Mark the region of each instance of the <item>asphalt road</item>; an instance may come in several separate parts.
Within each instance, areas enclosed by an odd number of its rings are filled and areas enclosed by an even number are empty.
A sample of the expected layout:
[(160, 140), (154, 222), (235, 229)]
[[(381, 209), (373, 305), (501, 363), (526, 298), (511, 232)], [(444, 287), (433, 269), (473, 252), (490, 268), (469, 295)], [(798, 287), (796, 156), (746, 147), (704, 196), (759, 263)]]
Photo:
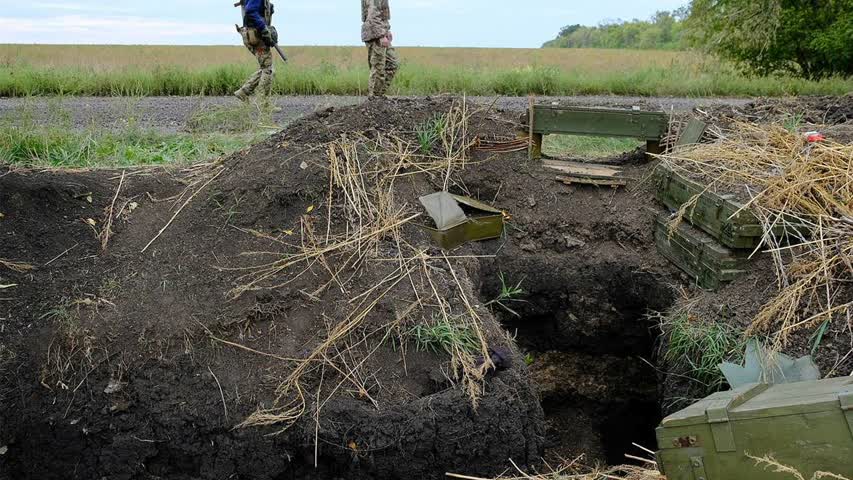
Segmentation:
[[(169, 132), (181, 130), (194, 113), (213, 106), (237, 105), (237, 100), (230, 97), (65, 97), (60, 98), (39, 97), (35, 98), (0, 98), (0, 121), (6, 122), (27, 119), (40, 123), (60, 125), (70, 125), (76, 128), (98, 127), (119, 129), (131, 124), (146, 129), (152, 129)], [(644, 109), (658, 109), (666, 111), (687, 111), (699, 106), (727, 105), (738, 106), (747, 103), (751, 99), (720, 98), (621, 97), (617, 96), (580, 96), (576, 97), (538, 97), (537, 102), (554, 102), (584, 106), (630, 107), (639, 105)], [(290, 96), (276, 98), (276, 103), (282, 110), (273, 117), (274, 122), (282, 127), (297, 119), (322, 109), (353, 105), (365, 101), (365, 97), (339, 96)], [(522, 112), (528, 107), (528, 97), (468, 97), (472, 102), (489, 105), (494, 102), (494, 108)]]

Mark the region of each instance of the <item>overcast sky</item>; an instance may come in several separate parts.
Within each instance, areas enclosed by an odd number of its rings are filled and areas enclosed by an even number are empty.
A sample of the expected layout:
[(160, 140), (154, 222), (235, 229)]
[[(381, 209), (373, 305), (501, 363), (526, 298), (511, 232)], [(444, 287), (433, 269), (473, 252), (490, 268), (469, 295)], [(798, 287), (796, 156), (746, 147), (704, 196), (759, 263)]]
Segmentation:
[[(239, 20), (239, 10), (232, 7), (234, 0), (50, 0), (40, 1), (0, 0), (0, 43), (182, 44), (219, 45), (241, 43), (232, 25)], [(562, 26), (576, 23), (594, 26), (606, 20), (648, 18), (657, 10), (671, 10), (686, 4), (688, 0), (528, 0), (524, 1), (496, 0), (390, 0), (395, 43), (400, 46), (539, 47), (545, 41), (553, 38)], [(357, 45), (360, 39), (360, 0), (277, 0), (274, 23), (279, 29), (283, 45)]]

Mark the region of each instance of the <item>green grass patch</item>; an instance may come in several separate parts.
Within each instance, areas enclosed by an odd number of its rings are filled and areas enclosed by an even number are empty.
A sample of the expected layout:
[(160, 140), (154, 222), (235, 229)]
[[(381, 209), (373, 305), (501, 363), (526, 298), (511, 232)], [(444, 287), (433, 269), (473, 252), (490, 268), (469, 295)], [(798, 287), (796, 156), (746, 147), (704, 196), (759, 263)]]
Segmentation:
[(243, 148), (259, 139), (259, 134), (194, 134), (174, 133), (170, 134), (153, 131), (114, 131), (99, 129), (76, 130), (53, 127), (30, 128), (18, 126), (2, 126), (0, 130), (0, 161), (19, 166), (34, 167), (60, 167), (89, 168), (176, 164), (190, 164), (226, 155)]
[(416, 346), (419, 351), (429, 351), (435, 353), (443, 352), (452, 355), (457, 351), (474, 352), (480, 348), (480, 343), (472, 330), (466, 326), (454, 323), (447, 319), (440, 319), (431, 324), (418, 324), (409, 332), (409, 336), (415, 341)]
[[(564, 95), (607, 94), (660, 96), (667, 95), (693, 97), (702, 96), (776, 96), (817, 94), (840, 95), (853, 91), (853, 79), (832, 78), (819, 81), (813, 81), (784, 77), (747, 77), (730, 68), (680, 65), (641, 67), (631, 70), (578, 71), (551, 66), (531, 66), (522, 68), (453, 66), (441, 67), (404, 63), (390, 91), (396, 95), (424, 95), (446, 93), (477, 95)], [(174, 95), (184, 96), (205, 95), (228, 95), (235, 91), (254, 69), (244, 64), (191, 69), (173, 66), (129, 67), (118, 70), (99, 70), (81, 67), (51, 67), (16, 64), (0, 67), (0, 96), (18, 97), (36, 95), (151, 96)], [(274, 93), (286, 95), (364, 95), (367, 90), (368, 69), (354, 66), (339, 67), (329, 63), (311, 66), (278, 68), (274, 84)]]
[(635, 149), (644, 145), (644, 143), (634, 139), (576, 136), (572, 135), (548, 135), (544, 137), (543, 148), (543, 154), (556, 157), (588, 158), (605, 158), (621, 154)]
[(75, 127), (71, 113), (63, 104), (64, 96), (48, 99), (44, 112), (36, 112), (36, 104), (26, 99), (13, 113), (0, 120), (0, 162), (27, 167), (95, 168), (198, 163), (227, 155), (265, 138), (273, 127), (269, 112), (261, 111), (254, 105), (217, 106), (201, 108), (192, 114), (186, 132), (167, 132), (139, 127), (135, 109), (136, 97), (128, 97), (126, 107), (120, 112), (122, 121), (117, 123), (121, 127), (111, 128), (93, 125), (83, 128)]
[(416, 133), (420, 148), (420, 152), (425, 155), (431, 155), (434, 148), (441, 138), (447, 126), (447, 115), (436, 114), (433, 118), (416, 127)]
[(662, 354), (666, 364), (691, 381), (691, 390), (695, 392), (696, 397), (701, 398), (720, 390), (726, 385), (725, 377), (719, 368), (720, 364), (726, 361), (737, 363), (742, 361), (747, 342), (742, 330), (734, 326), (719, 322), (704, 321), (682, 310), (678, 310), (665, 317), (659, 317), (664, 336), (666, 350)]

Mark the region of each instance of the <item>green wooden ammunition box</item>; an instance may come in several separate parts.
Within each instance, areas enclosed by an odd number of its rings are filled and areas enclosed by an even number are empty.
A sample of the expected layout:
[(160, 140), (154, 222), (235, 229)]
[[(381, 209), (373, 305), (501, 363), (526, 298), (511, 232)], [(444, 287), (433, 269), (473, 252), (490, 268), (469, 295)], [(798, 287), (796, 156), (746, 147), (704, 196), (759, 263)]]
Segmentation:
[(659, 253), (691, 276), (699, 286), (706, 289), (715, 290), (721, 287), (724, 283), (732, 281), (739, 275), (745, 272), (749, 259), (750, 250), (733, 251), (720, 245), (716, 240), (707, 234), (683, 222), (671, 233), (667, 214), (662, 214), (656, 219), (655, 234), (656, 245)]
[[(761, 223), (751, 212), (742, 209), (743, 205), (731, 197), (706, 191), (704, 186), (677, 173), (662, 164), (656, 168), (655, 174), (657, 185), (657, 199), (671, 209), (676, 211), (699, 194), (699, 197), (694, 206), (688, 209), (684, 217), (687, 221), (711, 235), (728, 248), (753, 249), (759, 246), (764, 232)], [(785, 232), (781, 229), (777, 232), (780, 236)]]
[(774, 385), (749, 384), (732, 391), (717, 393), (665, 419), (657, 430), (658, 450), (657, 455), (658, 465), (668, 480), (778, 480), (781, 475), (756, 464), (754, 458), (770, 456), (780, 463), (796, 469), (805, 478), (811, 478), (817, 472), (822, 471), (853, 478), (853, 377)]
[(666, 132), (669, 124), (669, 116), (663, 112), (651, 112), (619, 109), (534, 105), (534, 118), (533, 133), (540, 134), (562, 134), (634, 138), (652, 141), (659, 141)]

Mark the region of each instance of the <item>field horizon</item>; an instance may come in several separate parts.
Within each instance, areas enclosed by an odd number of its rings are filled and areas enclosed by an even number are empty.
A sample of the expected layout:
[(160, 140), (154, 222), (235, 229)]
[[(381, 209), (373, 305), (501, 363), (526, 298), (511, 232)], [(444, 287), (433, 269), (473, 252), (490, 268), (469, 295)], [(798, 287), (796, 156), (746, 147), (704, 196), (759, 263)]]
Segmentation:
[[(758, 77), (744, 75), (730, 64), (696, 52), (653, 50), (510, 48), (504, 49), (457, 47), (400, 47), (401, 69), (390, 93), (394, 95), (426, 95), (443, 93), (522, 96), (528, 94), (562, 96), (597, 94), (700, 97), (741, 96), (841, 95), (853, 91), (853, 79), (835, 78), (813, 81), (780, 76)], [(241, 46), (47, 45), (26, 45), (0, 44), (0, 96), (11, 97), (50, 95), (137, 96), (164, 96), (227, 95), (234, 91), (256, 67), (254, 57)], [(366, 49), (358, 46), (327, 47), (285, 46), (290, 61), (285, 65), (277, 58), (274, 92), (283, 95), (364, 95), (367, 89)]]

